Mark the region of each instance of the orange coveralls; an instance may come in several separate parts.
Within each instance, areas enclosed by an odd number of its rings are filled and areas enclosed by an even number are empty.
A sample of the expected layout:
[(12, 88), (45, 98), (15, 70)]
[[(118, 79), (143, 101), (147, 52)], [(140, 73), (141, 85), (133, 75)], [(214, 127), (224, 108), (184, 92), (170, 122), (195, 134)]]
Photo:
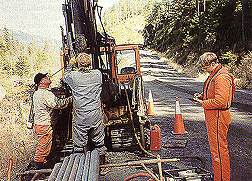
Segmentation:
[(46, 160), (47, 157), (50, 153), (52, 145), (53, 131), (52, 126), (50, 125), (35, 125), (35, 132), (38, 136), (38, 145), (35, 154), (35, 162), (40, 162), (44, 163), (48, 160)]
[(229, 126), (232, 120), (231, 114), (229, 109), (234, 96), (235, 89), (234, 78), (232, 74), (228, 73), (227, 69), (220, 64), (214, 70), (207, 79), (204, 84), (203, 100), (202, 105), (204, 109), (206, 126), (208, 131), (209, 142), (212, 155), (212, 159), (214, 176), (214, 181), (226, 181), (230, 180), (230, 162), (228, 146), (227, 137)]

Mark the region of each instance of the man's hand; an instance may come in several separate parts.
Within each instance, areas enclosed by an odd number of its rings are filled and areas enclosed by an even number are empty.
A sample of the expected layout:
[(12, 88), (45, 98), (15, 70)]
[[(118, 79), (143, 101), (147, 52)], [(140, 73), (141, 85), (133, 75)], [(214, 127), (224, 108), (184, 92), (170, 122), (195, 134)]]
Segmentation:
[(33, 129), (33, 123), (32, 123), (28, 121), (27, 122), (27, 128), (29, 129)]
[(194, 98), (194, 103), (197, 105), (202, 105), (202, 101), (203, 103), (202, 98), (202, 94), (198, 93), (195, 93), (194, 96), (193, 100)]
[(197, 105), (202, 105), (202, 103), (203, 101), (199, 99), (194, 99), (195, 101), (193, 102)]
[(70, 62), (73, 66), (77, 61), (78, 60), (74, 57), (70, 59), (69, 64)]
[(195, 99), (202, 99), (202, 94), (200, 93), (195, 93), (194, 96)]

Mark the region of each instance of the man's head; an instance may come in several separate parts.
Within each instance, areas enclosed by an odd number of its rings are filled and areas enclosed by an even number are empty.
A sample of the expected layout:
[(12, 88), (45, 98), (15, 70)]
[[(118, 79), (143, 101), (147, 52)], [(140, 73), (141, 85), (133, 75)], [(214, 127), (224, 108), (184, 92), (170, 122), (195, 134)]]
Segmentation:
[(203, 69), (207, 72), (209, 72), (209, 73), (213, 71), (213, 69), (217, 66), (219, 62), (216, 54), (211, 52), (205, 52), (204, 54), (200, 56), (198, 63), (202, 69)]
[(39, 73), (35, 75), (34, 79), (34, 83), (38, 85), (39, 86), (48, 86), (48, 88), (51, 83), (51, 81), (49, 77), (47, 77), (47, 73), (45, 74)]
[(78, 67), (80, 70), (84, 70), (90, 68), (91, 64), (91, 59), (90, 55), (89, 55), (85, 53), (82, 53), (77, 56), (77, 61)]

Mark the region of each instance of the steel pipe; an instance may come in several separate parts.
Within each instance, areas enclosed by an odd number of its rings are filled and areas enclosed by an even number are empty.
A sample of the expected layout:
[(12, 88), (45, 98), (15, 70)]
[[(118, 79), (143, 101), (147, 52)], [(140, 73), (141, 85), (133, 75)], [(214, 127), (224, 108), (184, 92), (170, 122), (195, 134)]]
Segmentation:
[(89, 150), (86, 155), (84, 166), (84, 168), (82, 174), (82, 181), (89, 181), (88, 177), (89, 175), (88, 176), (89, 172), (90, 160), (91, 156), (91, 152)]
[(79, 165), (77, 171), (75, 179), (75, 181), (80, 181), (82, 176), (82, 171), (84, 167), (85, 159), (86, 155), (84, 154), (83, 154), (80, 159)]
[(88, 176), (88, 180), (97, 181), (99, 180), (99, 164), (100, 160), (98, 151), (97, 150), (93, 150), (91, 155), (90, 164), (89, 172)]
[(62, 164), (63, 163), (56, 163), (53, 169), (52, 173), (51, 173), (49, 178), (48, 181), (55, 181), (56, 179)]
[(72, 171), (72, 166), (73, 166), (76, 155), (77, 154), (71, 154), (70, 157), (69, 162), (67, 164), (67, 168), (66, 166), (65, 172), (63, 176), (62, 180), (69, 180), (69, 177)]
[(69, 177), (69, 179), (70, 181), (75, 180), (75, 178), (77, 174), (78, 169), (81, 157), (85, 154), (79, 153), (81, 154), (77, 154), (77, 156), (75, 158), (72, 168), (71, 173)]
[(65, 158), (59, 171), (56, 181), (62, 181), (63, 176), (65, 172), (65, 170), (69, 161), (70, 157), (69, 156), (65, 157)]

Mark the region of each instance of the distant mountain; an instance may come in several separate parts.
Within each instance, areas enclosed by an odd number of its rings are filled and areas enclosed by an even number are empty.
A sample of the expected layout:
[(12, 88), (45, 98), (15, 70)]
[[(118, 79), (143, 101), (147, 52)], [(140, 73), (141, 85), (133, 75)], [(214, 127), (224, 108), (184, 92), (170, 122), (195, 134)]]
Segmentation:
[[(60, 48), (62, 46), (61, 41), (60, 41), (53, 39), (48, 39), (41, 36), (33, 35), (20, 31), (13, 31), (8, 29), (9, 34), (15, 39), (23, 43), (24, 44), (28, 45), (32, 43), (33, 44), (40, 45), (38, 46), (43, 46), (46, 41), (50, 44), (58, 48)], [(0, 31), (1, 35), (2, 33), (2, 28)]]

